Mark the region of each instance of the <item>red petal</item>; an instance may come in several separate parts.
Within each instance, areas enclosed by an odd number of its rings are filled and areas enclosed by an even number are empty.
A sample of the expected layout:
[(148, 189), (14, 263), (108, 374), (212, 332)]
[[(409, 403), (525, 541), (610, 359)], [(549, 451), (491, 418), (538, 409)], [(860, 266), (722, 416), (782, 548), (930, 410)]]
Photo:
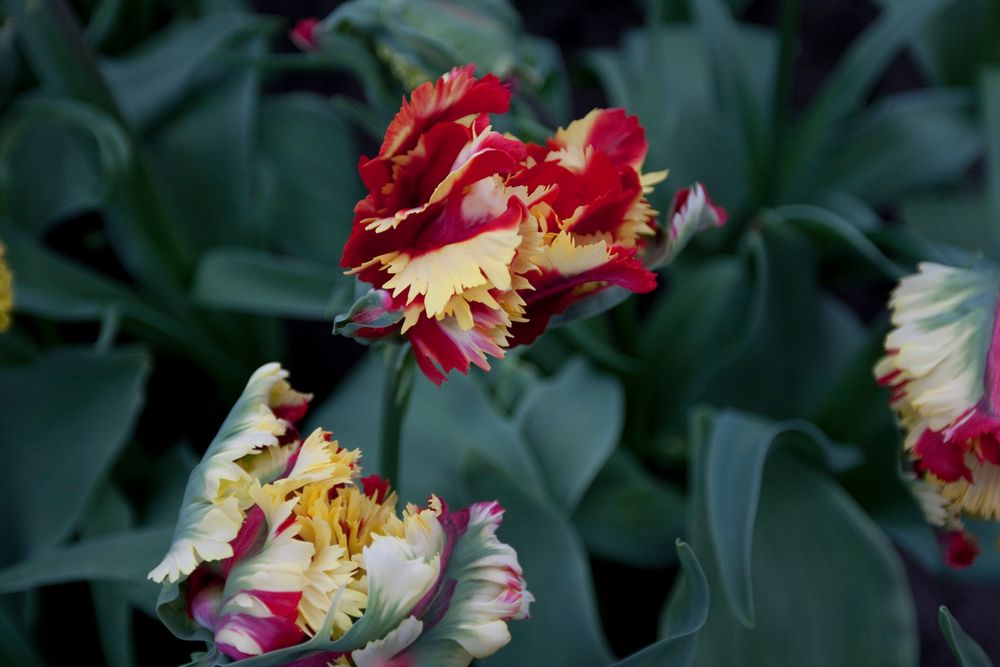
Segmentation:
[(436, 81), (422, 84), (412, 92), (409, 101), (404, 100), (401, 108), (390, 124), (379, 152), (379, 157), (398, 155), (410, 150), (415, 146), (420, 135), (435, 123), (453, 121), (475, 114), (507, 112), (511, 94), (508, 86), (504, 84), (493, 74), (488, 74), (477, 80), (474, 75), (475, 67), (471, 64), (453, 70)]
[(953, 442), (946, 441), (942, 433), (927, 428), (919, 437), (914, 448), (920, 470), (930, 472), (942, 481), (951, 482), (963, 478), (972, 483), (972, 472), (964, 463), (966, 448)]
[[(543, 332), (552, 316), (562, 313), (575, 302), (593, 295), (611, 285), (615, 285), (636, 293), (651, 292), (656, 286), (656, 274), (646, 269), (636, 257), (637, 248), (624, 248), (614, 245), (612, 258), (603, 264), (578, 274), (567, 276), (551, 271), (543, 271), (540, 276), (533, 274), (530, 278), (535, 291), (525, 293), (527, 322), (515, 322), (511, 328), (511, 346), (531, 343)], [(575, 288), (588, 283), (603, 283), (593, 290), (582, 294)]]
[(944, 559), (947, 565), (955, 569), (960, 569), (971, 565), (980, 553), (978, 541), (974, 535), (965, 531), (958, 530), (938, 534), (938, 538), (941, 544), (944, 554)]

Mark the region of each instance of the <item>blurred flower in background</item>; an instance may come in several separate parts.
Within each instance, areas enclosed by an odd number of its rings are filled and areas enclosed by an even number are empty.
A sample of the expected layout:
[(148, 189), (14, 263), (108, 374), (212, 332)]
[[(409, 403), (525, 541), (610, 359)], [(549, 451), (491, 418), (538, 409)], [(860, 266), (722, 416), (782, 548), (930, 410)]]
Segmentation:
[(0, 242), (0, 332), (5, 331), (10, 325), (10, 316), (13, 306), (13, 277), (5, 259), (5, 247)]
[(283, 650), (267, 665), (322, 658), (322, 664), (367, 665), (401, 664), (414, 665), (464, 664), (493, 653), (511, 640), (505, 621), (526, 618), (531, 601), (515, 552), (495, 537), (504, 512), (496, 502), (477, 503), (458, 512), (433, 495), (423, 509), (409, 504), (399, 516), (396, 493), (376, 475), (360, 479), (359, 451), (343, 449), (321, 428), (301, 439), (294, 425), (304, 414), (308, 397), (291, 389), (279, 364), (268, 364), (256, 372), (190, 480), (171, 548), (149, 578), (165, 583), (159, 604), (160, 616), (178, 637), (205, 640), (223, 654), (235, 660)]
[(941, 539), (950, 565), (967, 566), (978, 552), (973, 536), (963, 534), (962, 514), (994, 520), (1000, 518), (1000, 337), (998, 331), (997, 305), (1000, 282), (994, 272), (949, 267), (933, 263), (921, 263), (918, 272), (902, 279), (891, 298), (893, 329), (885, 340), (886, 353), (874, 370), (879, 383), (892, 389), (891, 401), (906, 432), (904, 446), (925, 483), (933, 488), (917, 494), (922, 499), (935, 494), (941, 498), (928, 512), (928, 502), (921, 502), (929, 519), (945, 533)]

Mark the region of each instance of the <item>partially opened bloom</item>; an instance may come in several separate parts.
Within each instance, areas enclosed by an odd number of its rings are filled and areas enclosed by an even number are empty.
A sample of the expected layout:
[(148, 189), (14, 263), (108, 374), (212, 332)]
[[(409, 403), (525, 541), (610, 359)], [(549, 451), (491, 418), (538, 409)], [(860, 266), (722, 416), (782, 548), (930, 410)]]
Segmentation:
[(359, 169), (370, 194), (356, 206), (353, 228), (342, 257), (342, 264), (375, 290), (337, 323), (338, 332), (367, 339), (402, 333), (411, 341), (418, 366), (437, 384), (454, 368), (465, 373), (472, 363), (488, 370), (488, 357), (500, 358), (508, 346), (531, 343), (553, 318), (577, 302), (614, 286), (636, 293), (655, 289), (655, 275), (644, 266), (638, 254), (660, 233), (646, 195), (666, 172), (643, 173), (647, 144), (640, 122), (620, 109), (595, 110), (561, 130), (542, 147), (493, 131), (489, 115), (508, 111), (509, 88), (491, 74), (476, 79), (470, 65), (417, 87), (390, 125), (376, 157), (362, 159)]
[(874, 369), (879, 383), (892, 389), (891, 403), (906, 431), (904, 446), (921, 478), (930, 484), (942, 500), (941, 518), (935, 522), (942, 528), (945, 551), (957, 553), (954, 564), (959, 565), (975, 556), (970, 536), (963, 534), (961, 519), (963, 514), (994, 520), (1000, 519), (1000, 323), (997, 313), (1000, 278), (993, 272), (955, 268), (924, 262), (917, 273), (903, 278), (891, 297), (893, 329), (886, 338), (886, 355)]
[(434, 496), (423, 509), (409, 504), (399, 515), (396, 494), (378, 477), (360, 478), (359, 452), (344, 449), (321, 428), (300, 439), (292, 424), (304, 414), (307, 397), (290, 389), (278, 364), (270, 364), (256, 372), (202, 462), (192, 473), (173, 544), (163, 562), (150, 573), (150, 579), (165, 583), (159, 606), (160, 616), (179, 637), (204, 640), (231, 660), (264, 655), (272, 665), (462, 665), (491, 654), (510, 641), (505, 621), (526, 618), (532, 595), (528, 592), (514, 551), (494, 536), (504, 514), (496, 503), (478, 503), (461, 511), (452, 511)]

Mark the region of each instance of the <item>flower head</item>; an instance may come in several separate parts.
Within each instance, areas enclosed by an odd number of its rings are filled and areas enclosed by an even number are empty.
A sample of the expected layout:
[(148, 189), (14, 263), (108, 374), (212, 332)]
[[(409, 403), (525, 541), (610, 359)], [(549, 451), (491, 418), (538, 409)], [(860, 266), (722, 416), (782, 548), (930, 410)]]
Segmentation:
[(316, 34), (317, 25), (319, 24), (319, 19), (312, 17), (298, 21), (296, 24), (288, 33), (289, 39), (300, 49), (304, 51), (311, 51), (316, 50), (319, 46), (318, 40)]
[(11, 272), (4, 257), (5, 251), (4, 245), (0, 242), (0, 332), (5, 331), (10, 325), (10, 314), (13, 307), (13, 281)]
[(180, 637), (205, 639), (233, 660), (281, 651), (281, 664), (314, 664), (308, 661), (322, 655), (321, 664), (385, 665), (392, 664), (464, 664), (493, 653), (509, 641), (505, 621), (526, 617), (531, 600), (515, 552), (494, 536), (503, 513), (495, 503), (482, 503), (454, 512), (435, 496), (422, 508), (410, 505), (398, 514), (396, 493), (378, 476), (360, 477), (359, 452), (344, 449), (320, 428), (301, 440), (290, 424), (303, 415), (306, 397), (290, 389), (278, 364), (270, 364), (257, 372), (191, 478), (172, 546), (163, 562), (149, 576), (165, 583), (159, 609), (162, 617)]
[[(917, 273), (903, 278), (891, 297), (893, 329), (886, 338), (886, 354), (874, 369), (879, 383), (892, 389), (891, 402), (906, 432), (904, 445), (922, 479), (931, 484), (943, 500), (946, 520), (938, 523), (949, 533), (961, 532), (961, 514), (1000, 520), (1000, 320), (997, 316), (1000, 277), (990, 272), (922, 263)], [(947, 551), (964, 554), (956, 560), (967, 560), (972, 552), (967, 539), (948, 539)]]
[(656, 214), (645, 197), (666, 172), (643, 173), (647, 145), (644, 131), (636, 118), (619, 109), (597, 109), (558, 132), (542, 147), (492, 130), (490, 114), (507, 112), (511, 96), (508, 87), (491, 74), (476, 79), (471, 65), (417, 87), (391, 123), (376, 157), (362, 159), (359, 169), (370, 194), (356, 206), (354, 224), (341, 264), (375, 290), (352, 312), (338, 319), (336, 331), (369, 339), (398, 333), (410, 339), (419, 367), (437, 384), (454, 368), (465, 373), (472, 364), (488, 369), (488, 357), (501, 358), (506, 347), (533, 342), (553, 317), (579, 301), (615, 286), (627, 292), (648, 292), (656, 287), (655, 275), (644, 266), (639, 255), (649, 240), (657, 235)]

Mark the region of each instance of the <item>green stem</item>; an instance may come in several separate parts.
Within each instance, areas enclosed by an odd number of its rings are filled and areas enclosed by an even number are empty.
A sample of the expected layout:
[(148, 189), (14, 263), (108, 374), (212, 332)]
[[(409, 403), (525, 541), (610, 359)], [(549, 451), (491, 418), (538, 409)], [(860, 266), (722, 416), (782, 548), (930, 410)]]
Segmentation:
[(402, 427), (412, 390), (413, 381), (412, 362), (413, 357), (408, 344), (392, 345), (386, 356), (385, 376), (382, 391), (382, 419), (379, 448), (380, 466), (383, 477), (399, 489), (399, 480), (398, 476)]

